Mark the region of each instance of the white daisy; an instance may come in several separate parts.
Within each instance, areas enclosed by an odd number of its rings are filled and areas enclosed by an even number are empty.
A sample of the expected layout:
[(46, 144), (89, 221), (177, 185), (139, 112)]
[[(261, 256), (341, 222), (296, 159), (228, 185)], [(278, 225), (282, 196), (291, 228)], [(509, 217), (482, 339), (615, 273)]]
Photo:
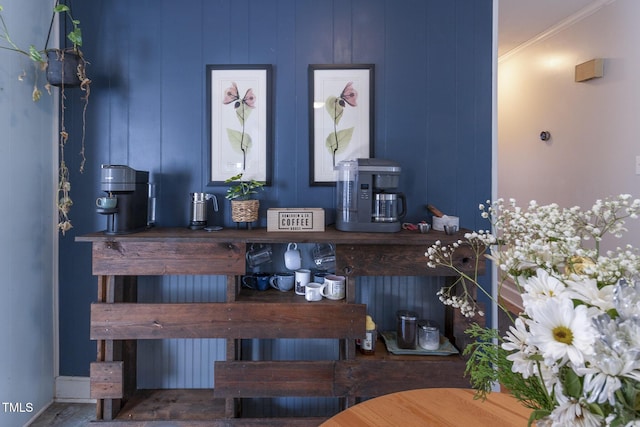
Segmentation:
[(574, 398), (566, 397), (561, 395), (557, 397), (559, 405), (554, 409), (550, 415), (553, 427), (565, 427), (569, 426), (578, 427), (598, 427), (602, 425), (603, 418), (589, 411), (587, 404), (580, 401)]
[(565, 363), (568, 358), (575, 366), (582, 366), (586, 355), (591, 355), (593, 351), (593, 345), (596, 335), (596, 331), (587, 315), (587, 307), (582, 305), (574, 308), (571, 300), (562, 298), (560, 299), (548, 299), (545, 303), (532, 306), (531, 311), (532, 319), (529, 323), (531, 337), (529, 342), (540, 350), (548, 364), (561, 360), (561, 364)]
[(597, 280), (589, 278), (582, 278), (578, 276), (572, 276), (571, 280), (567, 280), (567, 289), (566, 293), (570, 298), (582, 301), (596, 307), (602, 312), (606, 312), (614, 308), (613, 299), (614, 285), (610, 285), (604, 286), (599, 290)]
[(536, 275), (532, 276), (525, 281), (523, 285), (526, 292), (522, 295), (523, 305), (527, 314), (530, 314), (529, 310), (536, 305), (543, 304), (549, 299), (562, 297), (566, 291), (566, 287), (561, 281), (554, 277), (549, 275), (548, 272), (542, 269), (537, 269)]
[(537, 350), (527, 344), (529, 333), (522, 318), (518, 317), (515, 321), (515, 325), (509, 327), (502, 345), (503, 350), (513, 352), (507, 356), (507, 360), (513, 361), (512, 371), (521, 373), (524, 379), (528, 378), (536, 373), (535, 369), (536, 365), (534, 360), (529, 356)]

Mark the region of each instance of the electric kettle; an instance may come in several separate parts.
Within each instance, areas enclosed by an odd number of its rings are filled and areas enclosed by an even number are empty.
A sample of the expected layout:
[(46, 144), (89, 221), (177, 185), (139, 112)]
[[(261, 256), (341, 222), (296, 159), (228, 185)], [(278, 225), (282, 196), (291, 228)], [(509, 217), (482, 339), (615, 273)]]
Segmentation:
[(214, 194), (199, 192), (190, 193), (190, 217), (189, 228), (194, 229), (204, 229), (207, 225), (207, 211), (208, 199), (213, 201), (214, 212), (218, 212), (218, 205), (217, 198)]

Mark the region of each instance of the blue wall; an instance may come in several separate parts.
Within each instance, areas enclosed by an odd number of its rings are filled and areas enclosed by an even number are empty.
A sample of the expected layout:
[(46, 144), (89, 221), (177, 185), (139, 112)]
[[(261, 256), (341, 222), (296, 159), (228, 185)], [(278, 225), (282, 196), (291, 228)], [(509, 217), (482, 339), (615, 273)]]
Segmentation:
[[(89, 363), (95, 359), (95, 344), (88, 339), (89, 305), (96, 297), (96, 280), (91, 275), (90, 244), (74, 242), (74, 236), (104, 229), (104, 219), (95, 213), (94, 201), (99, 191), (99, 164), (123, 164), (149, 171), (158, 188), (158, 226), (185, 226), (188, 221), (188, 192), (207, 191), (223, 196), (225, 187), (207, 187), (208, 171), (205, 78), (205, 64), (274, 64), (274, 106), (273, 185), (261, 194), (262, 206), (309, 206), (334, 207), (334, 188), (309, 186), (308, 64), (375, 63), (375, 156), (395, 160), (402, 164), (401, 188), (408, 198), (408, 221), (427, 219), (426, 203), (433, 203), (449, 214), (460, 215), (462, 227), (478, 228), (477, 205), (491, 196), (492, 0), (184, 0), (179, 3), (162, 0), (98, 0), (74, 3), (74, 14), (83, 22), (85, 43), (84, 50), (91, 64), (87, 70), (93, 81), (87, 119), (87, 169), (82, 176), (77, 171), (81, 122), (80, 105), (75, 94), (68, 94), (67, 126), (72, 136), (68, 153), (74, 203), (71, 218), (75, 228), (60, 240), (60, 374), (88, 376)], [(217, 221), (231, 227), (227, 205), (223, 201)]]

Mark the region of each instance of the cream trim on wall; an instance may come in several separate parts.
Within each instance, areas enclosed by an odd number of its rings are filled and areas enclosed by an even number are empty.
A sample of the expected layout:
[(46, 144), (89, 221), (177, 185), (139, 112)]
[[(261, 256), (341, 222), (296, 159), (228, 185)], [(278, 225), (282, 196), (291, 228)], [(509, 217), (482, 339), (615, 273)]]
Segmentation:
[[(563, 20), (539, 34), (507, 52), (498, 58), (498, 62), (501, 62), (520, 52), (522, 50), (542, 40), (549, 38), (566, 29), (583, 19), (596, 12), (603, 7), (615, 1), (616, 0), (598, 0), (574, 14)], [(494, 11), (497, 7), (494, 3)], [(495, 16), (494, 22), (498, 19)]]

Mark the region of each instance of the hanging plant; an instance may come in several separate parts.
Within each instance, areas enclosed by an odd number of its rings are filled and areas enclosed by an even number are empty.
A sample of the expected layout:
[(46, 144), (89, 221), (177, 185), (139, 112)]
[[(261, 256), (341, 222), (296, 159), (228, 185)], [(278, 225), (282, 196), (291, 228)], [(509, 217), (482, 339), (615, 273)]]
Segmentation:
[[(0, 4), (0, 23), (1, 27), (0, 42), (4, 41), (4, 45), (0, 44), (0, 48), (22, 54), (30, 58), (33, 62), (36, 70), (32, 95), (32, 101), (38, 101), (43, 94), (38, 85), (38, 75), (45, 70), (48, 83), (44, 87), (50, 95), (52, 86), (60, 87), (60, 122), (59, 133), (57, 142), (59, 151), (59, 165), (58, 182), (56, 198), (58, 207), (58, 228), (63, 235), (72, 227), (69, 214), (73, 202), (70, 197), (71, 185), (69, 178), (69, 170), (65, 161), (65, 146), (68, 142), (69, 136), (65, 126), (65, 87), (79, 87), (84, 93), (83, 97), (81, 148), (80, 152), (81, 160), (79, 170), (83, 174), (86, 161), (85, 153), (86, 117), (91, 81), (86, 74), (86, 61), (80, 48), (82, 44), (82, 32), (79, 21), (72, 16), (71, 9), (65, 4), (61, 4), (56, 0), (53, 9), (53, 14), (47, 38), (43, 49), (37, 49), (33, 44), (27, 49), (20, 48), (11, 37), (3, 15), (3, 8)], [(66, 34), (66, 38), (73, 46), (62, 49), (47, 49), (55, 17), (64, 14), (66, 28), (67, 21), (71, 23), (72, 29)], [(26, 72), (19, 77), (22, 81)]]

